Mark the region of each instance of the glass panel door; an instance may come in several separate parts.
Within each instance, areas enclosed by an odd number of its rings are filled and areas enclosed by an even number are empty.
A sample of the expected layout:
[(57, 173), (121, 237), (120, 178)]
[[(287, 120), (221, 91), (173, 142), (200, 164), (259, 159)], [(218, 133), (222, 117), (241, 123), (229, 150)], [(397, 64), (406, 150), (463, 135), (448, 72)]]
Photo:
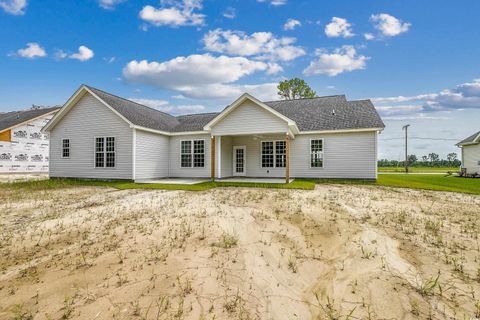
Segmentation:
[(245, 164), (246, 160), (245, 157), (246, 151), (246, 147), (244, 146), (237, 146), (233, 147), (233, 167), (234, 175), (238, 176), (242, 176), (246, 175), (246, 169)]

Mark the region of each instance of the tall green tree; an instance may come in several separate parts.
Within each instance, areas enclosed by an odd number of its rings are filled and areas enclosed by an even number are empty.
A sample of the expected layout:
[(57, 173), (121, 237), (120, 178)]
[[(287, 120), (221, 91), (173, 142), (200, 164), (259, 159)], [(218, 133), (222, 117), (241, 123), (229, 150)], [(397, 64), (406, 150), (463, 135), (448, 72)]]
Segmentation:
[(316, 92), (312, 90), (308, 84), (302, 79), (296, 78), (288, 80), (282, 81), (277, 86), (278, 90), (278, 94), (282, 99), (289, 100), (301, 98), (312, 98), (316, 96)]

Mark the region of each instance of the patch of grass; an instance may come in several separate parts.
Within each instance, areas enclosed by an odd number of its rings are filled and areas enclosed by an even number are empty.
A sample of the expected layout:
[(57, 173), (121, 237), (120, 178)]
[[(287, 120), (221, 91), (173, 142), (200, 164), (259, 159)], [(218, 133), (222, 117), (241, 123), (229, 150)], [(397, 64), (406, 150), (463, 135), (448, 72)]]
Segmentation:
[(404, 188), (419, 189), (438, 191), (445, 191), (467, 193), (480, 195), (480, 179), (461, 178), (454, 176), (448, 176), (429, 174), (383, 174), (378, 176), (377, 181), (371, 180), (353, 180), (331, 179), (326, 179), (308, 180), (310, 181), (314, 181), (318, 184), (343, 184), (366, 185), (373, 185)]
[(404, 175), (392, 174), (382, 174), (384, 175), (379, 175), (376, 184), (384, 186), (431, 190), (440, 191), (460, 192), (480, 195), (480, 179), (461, 178), (454, 176), (432, 175), (427, 174), (423, 175), (408, 174)]
[(315, 186), (315, 182), (304, 180), (295, 180), (289, 184), (265, 183), (235, 182), (225, 182), (219, 181), (211, 182), (205, 182), (191, 185), (181, 184), (142, 184), (126, 181), (104, 181), (92, 180), (70, 179), (48, 179), (48, 180), (16, 182), (12, 183), (0, 183), (0, 188), (20, 189), (28, 191), (35, 191), (57, 189), (80, 186), (90, 186), (109, 187), (122, 190), (129, 189), (151, 189), (172, 190), (203, 191), (219, 187), (245, 187), (264, 188), (287, 189), (296, 189), (313, 190)]
[[(412, 173), (446, 173), (450, 171), (451, 172), (458, 172), (460, 168), (456, 167), (427, 167), (421, 166), (423, 167), (409, 167), (409, 172)], [(378, 171), (381, 172), (405, 172), (405, 168), (403, 167), (378, 167)]]
[(0, 188), (15, 189), (26, 191), (36, 191), (65, 188), (69, 187), (88, 186), (110, 187), (122, 190), (129, 189), (149, 189), (199, 191), (203, 191), (215, 188), (224, 187), (245, 187), (260, 188), (313, 190), (316, 184), (338, 184), (361, 185), (372, 185), (440, 191), (445, 191), (467, 193), (480, 195), (480, 179), (461, 178), (454, 176), (447, 176), (430, 174), (380, 174), (377, 181), (371, 180), (325, 179), (296, 179), (289, 184), (238, 182), (211, 181), (192, 185), (178, 184), (141, 184), (125, 181), (104, 181), (72, 179), (53, 179), (37, 181), (32, 181), (8, 183), (0, 183)]

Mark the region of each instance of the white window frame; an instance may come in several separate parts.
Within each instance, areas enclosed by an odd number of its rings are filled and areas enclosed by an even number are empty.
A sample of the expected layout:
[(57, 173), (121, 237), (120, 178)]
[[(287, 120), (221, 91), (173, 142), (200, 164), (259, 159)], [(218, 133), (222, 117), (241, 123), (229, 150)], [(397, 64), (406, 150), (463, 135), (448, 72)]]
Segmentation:
[[(117, 144), (117, 140), (116, 136), (95, 136), (94, 139), (94, 150), (93, 163), (94, 169), (115, 169), (116, 167), (117, 161), (116, 156)], [(96, 166), (96, 152), (97, 154), (96, 148), (96, 144), (97, 138), (103, 138), (104, 140), (104, 152), (103, 150), (104, 158), (104, 165), (100, 167), (101, 166)], [(108, 153), (106, 149), (107, 147), (107, 138), (113, 138), (114, 140), (114, 152), (113, 150), (114, 158), (114, 166), (110, 167), (106, 167), (107, 161), (107, 153)]]
[[(184, 140), (180, 140), (180, 153), (179, 160), (180, 168), (183, 169), (202, 169), (206, 167), (206, 152), (207, 150), (206, 139), (182, 139)], [(203, 166), (199, 167), (195, 167), (194, 164), (194, 154), (195, 156), (194, 149), (194, 141), (203, 141), (204, 148), (203, 153), (204, 157), (204, 161)], [(191, 165), (189, 166), (182, 166), (182, 155), (186, 154), (184, 155), (190, 154), (191, 156)], [(187, 141), (191, 141), (190, 153), (182, 153), (182, 143)], [(200, 154), (202, 153), (197, 153)]]
[[(61, 159), (69, 159), (71, 154), (71, 139), (69, 138), (62, 138), (61, 140), (62, 150), (61, 148), (62, 155)], [(64, 146), (64, 141), (67, 140), (68, 140), (68, 157), (64, 156), (64, 151), (66, 148)]]
[[(311, 140), (310, 138), (309, 148), (308, 159), (310, 168), (313, 169), (323, 169), (325, 166), (325, 143), (324, 138), (312, 138)], [(318, 141), (316, 140), (321, 140), (322, 142), (322, 166), (320, 167), (313, 167), (312, 164), (312, 141)]]
[[(276, 143), (279, 142), (285, 142), (285, 157), (286, 155), (286, 140), (281, 140), (276, 139), (278, 140), (262, 140), (260, 143), (260, 164), (261, 168), (270, 169), (276, 168), (283, 169), (287, 167), (285, 166), (279, 167), (277, 166), (276, 155), (277, 157), (276, 148)], [(266, 142), (272, 142), (273, 144), (273, 167), (264, 167), (263, 164), (263, 143)]]

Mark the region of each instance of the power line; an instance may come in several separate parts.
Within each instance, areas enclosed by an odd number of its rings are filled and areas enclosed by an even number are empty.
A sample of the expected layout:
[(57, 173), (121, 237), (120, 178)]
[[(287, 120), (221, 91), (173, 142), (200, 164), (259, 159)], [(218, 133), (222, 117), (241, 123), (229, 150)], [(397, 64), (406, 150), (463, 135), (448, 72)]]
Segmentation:
[[(409, 139), (419, 140), (423, 140), (442, 141), (459, 141), (462, 139), (446, 138), (437, 138), (419, 137), (409, 137)], [(379, 140), (387, 141), (390, 140), (403, 140), (406, 138), (402, 137), (397, 137), (399, 138), (383, 138), (385, 139), (380, 138)]]

